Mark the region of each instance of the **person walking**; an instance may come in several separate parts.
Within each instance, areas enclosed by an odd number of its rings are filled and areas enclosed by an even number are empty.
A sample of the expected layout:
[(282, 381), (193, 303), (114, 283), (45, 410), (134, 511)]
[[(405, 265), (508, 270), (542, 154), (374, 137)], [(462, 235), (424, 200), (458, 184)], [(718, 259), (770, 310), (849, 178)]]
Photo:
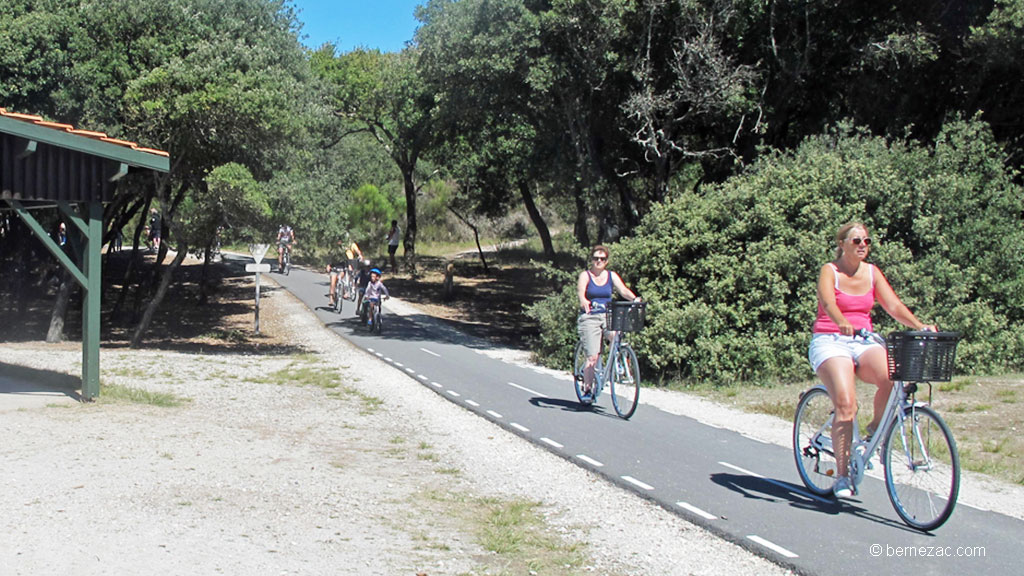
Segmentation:
[(391, 221), (391, 228), (387, 236), (388, 249), (391, 271), (393, 273), (397, 271), (397, 267), (395, 255), (399, 246), (401, 238), (401, 230), (396, 219)]

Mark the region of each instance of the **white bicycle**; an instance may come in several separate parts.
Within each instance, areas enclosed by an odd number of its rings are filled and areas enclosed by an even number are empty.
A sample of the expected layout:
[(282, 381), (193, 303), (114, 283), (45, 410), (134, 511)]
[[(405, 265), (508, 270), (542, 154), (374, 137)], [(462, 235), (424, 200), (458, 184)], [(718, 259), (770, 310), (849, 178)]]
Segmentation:
[[(898, 515), (911, 527), (924, 531), (934, 530), (943, 524), (952, 514), (957, 499), (960, 480), (960, 464), (957, 448), (949, 427), (930, 406), (931, 382), (950, 381), (959, 334), (952, 332), (893, 332), (886, 340), (876, 334), (862, 331), (857, 335), (879, 342), (887, 347), (889, 375), (894, 384), (877, 432), (871, 438), (861, 438), (856, 423), (853, 427), (850, 456), (850, 475), (855, 488), (861, 484), (866, 471), (873, 468), (872, 460), (878, 452), (885, 471), (884, 477), (889, 497)], [(831, 435), (834, 407), (824, 385), (817, 385), (801, 394), (794, 419), (793, 446), (796, 465), (801, 479), (808, 489), (821, 496), (831, 495), (836, 472), (836, 463)], [(918, 400), (919, 384), (928, 384), (928, 401)]]

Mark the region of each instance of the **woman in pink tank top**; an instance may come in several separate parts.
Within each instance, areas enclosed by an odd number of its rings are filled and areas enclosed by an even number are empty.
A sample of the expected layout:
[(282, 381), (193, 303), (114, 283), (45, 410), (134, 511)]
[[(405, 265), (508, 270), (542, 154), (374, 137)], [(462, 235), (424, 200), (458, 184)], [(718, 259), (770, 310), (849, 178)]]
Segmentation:
[(841, 227), (836, 236), (836, 258), (821, 267), (817, 286), (818, 310), (809, 351), (809, 359), (815, 372), (827, 389), (835, 408), (832, 436), (837, 464), (837, 477), (833, 490), (837, 497), (853, 496), (853, 486), (849, 478), (849, 455), (853, 424), (857, 411), (855, 382), (858, 378), (877, 387), (873, 403), (874, 414), (866, 434), (872, 434), (882, 416), (892, 385), (888, 375), (886, 350), (877, 344), (853, 337), (858, 329), (873, 330), (870, 313), (876, 301), (897, 321), (915, 330), (936, 330), (935, 326), (925, 325), (902, 303), (878, 268), (866, 261), (872, 241), (865, 224), (850, 223)]

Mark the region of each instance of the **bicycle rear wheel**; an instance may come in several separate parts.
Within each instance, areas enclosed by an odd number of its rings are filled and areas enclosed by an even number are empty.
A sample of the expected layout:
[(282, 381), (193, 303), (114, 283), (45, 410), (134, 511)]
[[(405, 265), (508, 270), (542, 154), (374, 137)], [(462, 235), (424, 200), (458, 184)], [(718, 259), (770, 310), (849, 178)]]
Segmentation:
[(638, 364), (635, 353), (629, 345), (621, 345), (615, 360), (611, 375), (611, 391), (614, 409), (621, 418), (628, 419), (634, 414), (637, 407), (640, 387), (640, 376)]
[(886, 485), (890, 499), (897, 513), (908, 525), (923, 531), (930, 531), (942, 525), (952, 514), (958, 494), (960, 477), (960, 464), (957, 448), (949, 428), (939, 415), (927, 406), (905, 408), (903, 422), (897, 420), (890, 426), (883, 451)]
[(574, 384), (576, 395), (579, 401), (584, 404), (589, 404), (593, 401), (591, 396), (584, 393), (583, 388), (584, 382), (584, 378), (583, 374), (587, 359), (585, 350), (582, 340), (576, 346), (574, 356), (573, 372), (574, 380)]
[(818, 495), (830, 495), (835, 478), (837, 468), (832, 446), (831, 435), (834, 408), (831, 399), (823, 386), (816, 386), (805, 392), (801, 397), (795, 414), (793, 432), (793, 447), (796, 466), (801, 479), (806, 487), (812, 492)]

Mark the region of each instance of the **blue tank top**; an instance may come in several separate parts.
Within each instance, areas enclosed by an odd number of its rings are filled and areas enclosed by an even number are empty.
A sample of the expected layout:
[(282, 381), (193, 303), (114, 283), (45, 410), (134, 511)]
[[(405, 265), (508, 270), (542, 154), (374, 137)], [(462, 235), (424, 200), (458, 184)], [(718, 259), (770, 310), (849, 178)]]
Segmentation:
[(585, 294), (587, 299), (591, 302), (590, 314), (602, 314), (606, 312), (612, 300), (613, 294), (613, 285), (610, 270), (608, 273), (607, 282), (603, 285), (599, 285), (595, 283), (594, 276), (588, 271), (588, 275), (589, 279)]

